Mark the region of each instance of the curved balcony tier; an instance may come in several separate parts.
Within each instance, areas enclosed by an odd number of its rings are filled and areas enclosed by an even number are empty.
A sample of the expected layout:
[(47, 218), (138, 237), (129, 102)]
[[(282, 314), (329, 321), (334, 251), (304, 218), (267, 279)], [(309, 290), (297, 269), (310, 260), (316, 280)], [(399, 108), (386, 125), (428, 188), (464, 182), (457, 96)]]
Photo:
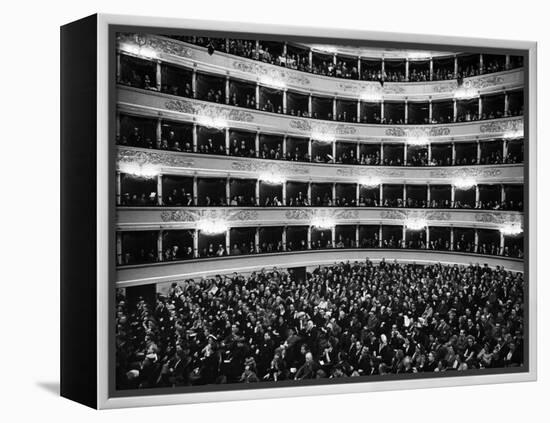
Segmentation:
[(239, 227), (308, 226), (317, 220), (328, 220), (334, 225), (403, 225), (409, 221), (420, 221), (424, 226), (451, 228), (455, 227), (499, 230), (508, 224), (523, 227), (523, 213), (510, 211), (460, 210), (421, 210), (417, 209), (352, 207), (348, 208), (294, 208), (290, 207), (264, 208), (192, 207), (175, 208), (171, 207), (118, 207), (116, 214), (117, 230), (123, 231), (176, 229), (196, 229), (199, 222), (204, 220), (225, 221), (230, 228)]
[(184, 279), (206, 277), (218, 274), (244, 273), (276, 267), (283, 269), (295, 267), (305, 267), (349, 261), (363, 261), (367, 258), (373, 261), (388, 260), (396, 260), (407, 263), (430, 264), (434, 263), (467, 265), (471, 263), (486, 264), (491, 267), (500, 266), (507, 270), (518, 272), (524, 272), (524, 262), (520, 259), (452, 252), (408, 250), (372, 249), (344, 249), (339, 251), (336, 259), (334, 250), (320, 250), (293, 252), (292, 254), (284, 253), (277, 253), (257, 255), (190, 260), (183, 262), (171, 262), (142, 265), (128, 266), (116, 270), (116, 285), (121, 288), (140, 285), (174, 282), (180, 281)]
[[(125, 54), (135, 56), (145, 59), (175, 65), (224, 77), (229, 77), (273, 87), (322, 96), (354, 99), (365, 98), (376, 98), (382, 100), (427, 100), (452, 99), (459, 86), (456, 79), (441, 81), (411, 82), (385, 82), (383, 85), (376, 81), (367, 81), (337, 78), (304, 72), (241, 57), (218, 51), (211, 56), (206, 48), (161, 36), (140, 34), (119, 34), (118, 43), (118, 52)], [(524, 80), (523, 68), (465, 78), (460, 88), (474, 91), (479, 95), (498, 93), (523, 88)]]
[(432, 143), (453, 141), (454, 142), (523, 136), (524, 121), (522, 117), (512, 117), (497, 119), (435, 125), (394, 125), (347, 123), (298, 117), (233, 106), (225, 105), (194, 99), (180, 97), (154, 91), (122, 86), (118, 86), (117, 110), (126, 114), (191, 122), (195, 122), (204, 126), (223, 128), (231, 128), (307, 138), (328, 142), (336, 140), (366, 142), (404, 142), (410, 139), (427, 139)]
[(295, 44), (304, 48), (311, 49), (312, 51), (330, 55), (334, 54), (345, 57), (357, 57), (375, 59), (399, 59), (404, 60), (414, 58), (436, 58), (453, 57), (458, 53), (447, 51), (424, 50), (412, 49), (392, 48), (368, 47), (349, 45), (332, 44), (308, 43), (295, 42)]
[(357, 183), (362, 179), (375, 179), (380, 183), (452, 184), (459, 178), (473, 178), (478, 183), (524, 183), (524, 165), (518, 164), (434, 167), (372, 166), (295, 162), (192, 153), (175, 152), (122, 146), (117, 146), (117, 170), (123, 172), (131, 172), (136, 166), (154, 169), (156, 173), (167, 174), (193, 175), (258, 179), (267, 173), (279, 175), (287, 180), (302, 181)]

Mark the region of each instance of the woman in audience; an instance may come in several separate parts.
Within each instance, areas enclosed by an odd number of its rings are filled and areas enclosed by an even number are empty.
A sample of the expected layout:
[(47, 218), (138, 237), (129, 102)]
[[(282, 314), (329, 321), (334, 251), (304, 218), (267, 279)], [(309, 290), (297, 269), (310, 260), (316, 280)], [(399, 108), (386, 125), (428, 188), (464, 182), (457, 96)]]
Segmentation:
[(291, 272), (261, 270), (246, 276), (237, 274), (173, 283), (166, 293), (158, 295), (153, 304), (141, 299), (129, 302), (121, 289), (117, 295), (116, 337), (117, 343), (117, 387), (121, 389), (183, 386), (216, 383), (256, 383), (260, 381), (294, 380), (408, 373), (450, 372), (474, 369), (521, 366), (523, 362), (524, 282), (522, 274), (480, 265), (459, 266), (438, 264), (426, 266), (382, 261), (376, 264), (368, 260), (364, 262), (342, 263), (318, 268), (301, 280)]

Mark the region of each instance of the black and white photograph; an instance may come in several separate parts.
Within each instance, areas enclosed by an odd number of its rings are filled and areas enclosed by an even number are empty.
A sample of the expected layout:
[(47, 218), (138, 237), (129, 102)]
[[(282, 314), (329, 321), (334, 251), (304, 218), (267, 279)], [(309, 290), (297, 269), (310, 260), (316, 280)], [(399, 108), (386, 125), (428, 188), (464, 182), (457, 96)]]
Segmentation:
[(135, 27), (111, 31), (112, 146), (115, 158), (112, 170), (115, 217), (112, 227), (114, 274), (110, 313), (112, 396), (179, 393), (392, 381), (519, 373), (529, 371), (528, 306), (528, 162), (530, 139), (523, 122), (528, 116), (528, 50), (407, 43), (265, 34)]
[(550, 37), (543, 3), (465, 0), (449, 5), (436, 0), (377, 2), (214, 0), (199, 2), (126, 0), (85, 2), (25, 0), (3, 4), (3, 178), (2, 347), (1, 421), (103, 423), (172, 421), (242, 423), (386, 421), (462, 423), (467, 420), (507, 423), (544, 421), (550, 388), (549, 339), (545, 324), (550, 318), (547, 256), (550, 251), (549, 184), (550, 130), (544, 119), (549, 109)]

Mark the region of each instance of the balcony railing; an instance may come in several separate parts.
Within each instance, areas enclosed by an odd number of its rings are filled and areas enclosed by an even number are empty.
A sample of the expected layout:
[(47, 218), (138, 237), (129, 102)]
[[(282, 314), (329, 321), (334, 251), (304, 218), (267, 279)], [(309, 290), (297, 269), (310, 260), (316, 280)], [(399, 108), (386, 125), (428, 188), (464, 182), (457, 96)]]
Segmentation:
[(490, 139), (499, 138), (523, 137), (523, 117), (512, 117), (482, 121), (477, 121), (439, 125), (385, 125), (350, 123), (303, 118), (222, 104), (175, 96), (154, 91), (123, 86), (119, 86), (117, 100), (118, 112), (154, 118), (162, 118), (198, 124), (214, 128), (233, 128), (257, 132), (286, 134), (287, 136), (304, 137), (324, 142), (341, 141), (365, 141), (374, 140), (388, 142), (392, 141), (423, 140), (427, 139), (431, 142), (441, 142)]
[(458, 166), (421, 166), (417, 167), (357, 165), (322, 163), (314, 163), (228, 156), (212, 154), (189, 153), (118, 146), (117, 151), (117, 169), (122, 172), (138, 172), (145, 168), (160, 173), (188, 175), (192, 172), (200, 176), (225, 177), (229, 175), (238, 178), (260, 179), (266, 175), (277, 175), (287, 181), (321, 181), (367, 184), (370, 180), (376, 185), (387, 183), (415, 183), (454, 184), (458, 179), (472, 178), (476, 183), (523, 183), (524, 166), (520, 164), (478, 165)]
[(377, 224), (403, 225), (411, 221), (420, 221), (424, 226), (447, 227), (461, 227), (499, 230), (512, 224), (523, 228), (523, 213), (514, 211), (475, 210), (469, 209), (413, 209), (360, 207), (340, 208), (313, 207), (307, 208), (282, 207), (278, 208), (253, 207), (243, 208), (213, 207), (198, 207), (194, 208), (184, 207), (118, 207), (117, 212), (117, 229), (122, 230), (195, 229), (201, 220), (222, 220), (230, 227), (264, 227), (285, 225), (292, 226), (310, 225), (312, 221), (321, 219), (329, 220), (331, 225), (360, 225)]
[(458, 252), (432, 251), (428, 252), (419, 250), (391, 249), (339, 249), (337, 257), (334, 250), (311, 250), (289, 253), (278, 253), (258, 254), (246, 256), (230, 256), (146, 264), (142, 265), (125, 266), (117, 268), (117, 287), (126, 287), (147, 284), (175, 282), (191, 278), (198, 278), (212, 276), (219, 274), (231, 274), (235, 272), (249, 272), (257, 270), (277, 268), (282, 269), (304, 266), (310, 267), (338, 262), (346, 262), (363, 261), (367, 258), (373, 261), (385, 260), (424, 264), (440, 263), (466, 265), (473, 263), (481, 263), (493, 267), (499, 266), (507, 270), (518, 272), (524, 272), (524, 260), (514, 258)]
[[(162, 62), (219, 75), (225, 77), (228, 71), (231, 77), (254, 82), (261, 80), (272, 83), (276, 81), (277, 85), (293, 90), (331, 96), (335, 93), (340, 97), (357, 99), (362, 96), (375, 97), (387, 99), (402, 99), (406, 97), (411, 100), (419, 100), (451, 98), (458, 87), (457, 76), (464, 77), (464, 86), (484, 94), (521, 88), (523, 84), (523, 69), (503, 70), (514, 68), (512, 64), (502, 67), (491, 67), (498, 72), (469, 77), (468, 75), (481, 73), (483, 68), (479, 68), (473, 72), (469, 72), (457, 63), (449, 72), (439, 72), (437, 65), (434, 74), (441, 77), (443, 81), (421, 81), (414, 70), (415, 60), (408, 61), (413, 69), (408, 75), (404, 73), (400, 79), (419, 82), (394, 82), (390, 70), (386, 73), (384, 85), (380, 84), (383, 73), (381, 60), (379, 70), (375, 72), (357, 70), (357, 75), (369, 80), (359, 80), (352, 77), (346, 78), (327, 76), (318, 71), (314, 72), (303, 72), (312, 69), (309, 64), (301, 70), (293, 69), (292, 61), (285, 60), (281, 63), (292, 65), (284, 67), (272, 64), (269, 60), (253, 60), (258, 57), (255, 53), (250, 57), (241, 57), (225, 52), (225, 48), (214, 48), (215, 52), (212, 56), (205, 47), (160, 36), (140, 34), (120, 34), (118, 41), (118, 48), (121, 53)], [(331, 65), (336, 76), (338, 66)], [(357, 61), (357, 68), (361, 66)], [(403, 65), (407, 64), (404, 58)], [(345, 72), (339, 75), (349, 74)]]

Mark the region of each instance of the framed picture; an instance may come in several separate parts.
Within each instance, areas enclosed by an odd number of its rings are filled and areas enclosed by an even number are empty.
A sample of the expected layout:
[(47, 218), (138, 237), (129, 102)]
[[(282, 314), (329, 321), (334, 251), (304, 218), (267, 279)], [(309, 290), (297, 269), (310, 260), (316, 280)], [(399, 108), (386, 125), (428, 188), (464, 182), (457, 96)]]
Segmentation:
[(62, 166), (61, 395), (92, 407), (103, 408), (527, 381), (536, 379), (536, 43), (525, 42), (124, 16), (94, 15), (61, 28)]

